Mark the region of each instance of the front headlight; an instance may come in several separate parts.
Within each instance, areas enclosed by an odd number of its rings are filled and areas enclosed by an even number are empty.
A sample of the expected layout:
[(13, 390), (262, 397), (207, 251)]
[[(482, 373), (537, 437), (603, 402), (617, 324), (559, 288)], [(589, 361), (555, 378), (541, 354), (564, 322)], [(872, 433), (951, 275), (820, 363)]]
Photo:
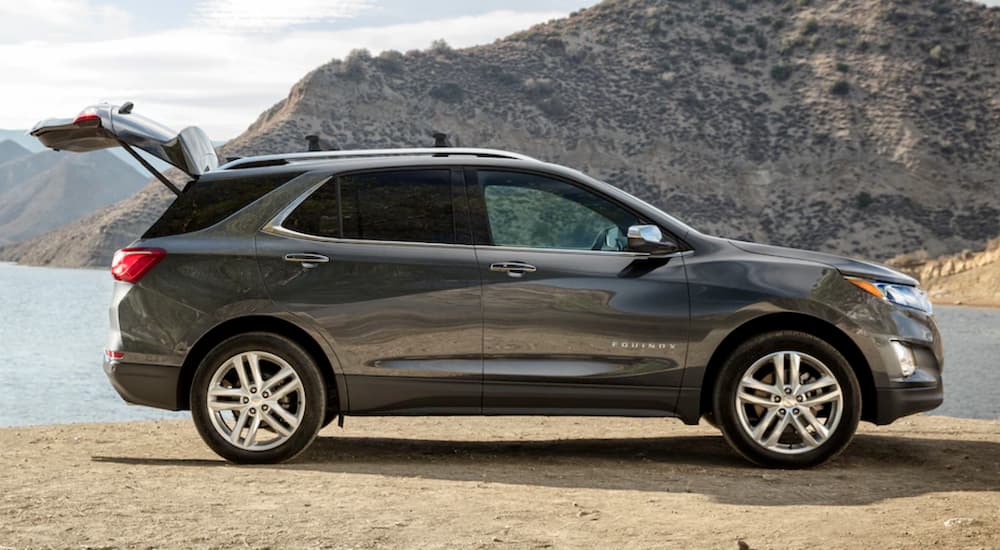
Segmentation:
[(874, 281), (853, 277), (845, 277), (847, 281), (867, 292), (879, 298), (903, 307), (914, 309), (928, 313), (932, 313), (932, 305), (925, 291), (918, 287)]

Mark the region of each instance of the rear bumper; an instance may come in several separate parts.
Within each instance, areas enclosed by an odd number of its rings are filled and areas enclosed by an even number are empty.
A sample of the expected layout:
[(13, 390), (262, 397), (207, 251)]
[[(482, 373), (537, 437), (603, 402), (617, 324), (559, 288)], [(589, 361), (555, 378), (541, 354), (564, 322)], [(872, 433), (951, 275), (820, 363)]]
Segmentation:
[(129, 403), (170, 410), (180, 410), (178, 403), (178, 382), (181, 369), (175, 366), (170, 366), (138, 364), (109, 360), (105, 360), (103, 366), (104, 370), (112, 385), (122, 398)]

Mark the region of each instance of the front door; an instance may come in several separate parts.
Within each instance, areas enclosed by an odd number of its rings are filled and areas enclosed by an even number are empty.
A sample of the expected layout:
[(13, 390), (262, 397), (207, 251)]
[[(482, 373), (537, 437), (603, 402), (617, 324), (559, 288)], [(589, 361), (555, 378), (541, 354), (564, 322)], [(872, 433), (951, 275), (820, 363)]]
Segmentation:
[(577, 183), (538, 173), (480, 169), (467, 172), (480, 271), (483, 281), (484, 335), (484, 412), (488, 414), (573, 413), (640, 415), (660, 415), (674, 411), (686, 352), (689, 312), (687, 284), (682, 256), (655, 259), (626, 250), (628, 226), (649, 222), (631, 210)]
[(285, 309), (307, 317), (325, 331), (344, 371), (351, 414), (409, 413), (414, 414), (475, 414), (481, 412), (482, 347), (481, 284), (469, 229), (468, 210), (462, 172), (446, 168), (383, 171), (341, 175), (322, 185), (282, 219), (282, 215), (257, 236), (258, 259), (270, 294)]

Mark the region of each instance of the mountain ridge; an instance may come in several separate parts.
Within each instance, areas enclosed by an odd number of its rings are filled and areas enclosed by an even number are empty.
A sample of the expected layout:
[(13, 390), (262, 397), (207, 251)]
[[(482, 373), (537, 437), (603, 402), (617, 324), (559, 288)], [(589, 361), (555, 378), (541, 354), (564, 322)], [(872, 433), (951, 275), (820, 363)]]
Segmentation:
[(30, 155), (31, 151), (23, 147), (16, 142), (8, 139), (0, 141), (0, 164), (2, 164)]
[(144, 181), (144, 177), (106, 151), (99, 151), (82, 155), (62, 152), (45, 151), (38, 153), (25, 155), (0, 165), (0, 243), (10, 243), (25, 240), (62, 226), (98, 209), (114, 203), (135, 193)]
[[(544, 23), (489, 44), (454, 51), (442, 42), (425, 51), (369, 53), (361, 50), (312, 70), (290, 89), (289, 96), (261, 114), (244, 133), (221, 148), (223, 157), (303, 150), (305, 135), (316, 134), (327, 147), (358, 148), (430, 145), (434, 131), (445, 131), (465, 145), (509, 149), (581, 169), (633, 193), (708, 233), (882, 260), (917, 248), (938, 255), (981, 246), (1000, 233), (1000, 191), (993, 171), (1000, 161), (1000, 104), (993, 95), (1000, 78), (995, 52), (1000, 44), (1000, 11), (962, 1), (846, 0), (837, 2), (609, 0), (561, 19)], [(44, 265), (51, 257), (5, 251), (0, 257)], [(104, 260), (114, 251), (105, 239), (108, 247), (87, 256)], [(44, 235), (53, 251), (65, 234)], [(145, 211), (153, 212), (156, 199), (150, 194)], [(76, 231), (98, 231), (93, 225), (76, 227)], [(117, 219), (108, 213), (93, 219)]]

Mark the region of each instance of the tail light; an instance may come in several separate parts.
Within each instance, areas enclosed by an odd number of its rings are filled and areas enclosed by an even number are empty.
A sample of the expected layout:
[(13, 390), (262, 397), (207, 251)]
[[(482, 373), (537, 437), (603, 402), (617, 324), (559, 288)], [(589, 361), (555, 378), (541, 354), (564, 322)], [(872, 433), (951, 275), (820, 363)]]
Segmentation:
[(79, 126), (100, 126), (101, 122), (98, 114), (96, 108), (90, 107), (81, 112), (74, 120), (72, 124)]
[(111, 274), (117, 280), (133, 283), (137, 283), (147, 272), (166, 256), (167, 252), (159, 248), (124, 248), (115, 253), (111, 267)]

